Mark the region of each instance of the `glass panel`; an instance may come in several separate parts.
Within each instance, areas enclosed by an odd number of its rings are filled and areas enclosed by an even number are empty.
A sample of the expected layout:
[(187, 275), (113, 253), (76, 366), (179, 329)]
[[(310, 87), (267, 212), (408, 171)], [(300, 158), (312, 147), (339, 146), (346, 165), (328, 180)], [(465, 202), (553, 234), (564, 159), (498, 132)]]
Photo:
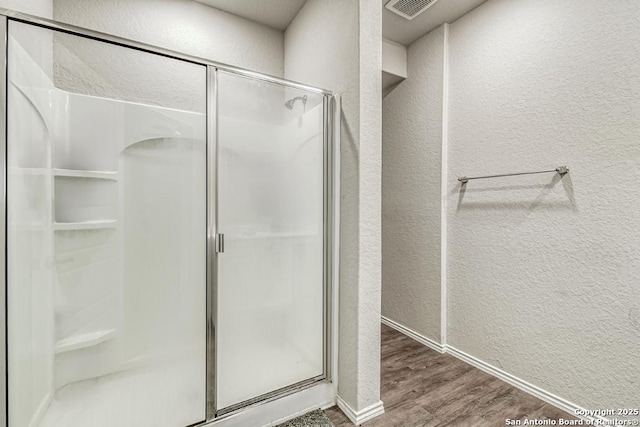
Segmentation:
[(9, 413), (11, 426), (52, 427), (155, 426), (180, 427), (205, 420), (206, 282), (206, 170), (205, 139), (206, 71), (205, 67), (11, 21), (9, 44), (8, 125), (8, 269)]
[(223, 72), (218, 72), (218, 230), (225, 235), (225, 251), (218, 256), (217, 347), (217, 407), (222, 409), (323, 374), (323, 96)]

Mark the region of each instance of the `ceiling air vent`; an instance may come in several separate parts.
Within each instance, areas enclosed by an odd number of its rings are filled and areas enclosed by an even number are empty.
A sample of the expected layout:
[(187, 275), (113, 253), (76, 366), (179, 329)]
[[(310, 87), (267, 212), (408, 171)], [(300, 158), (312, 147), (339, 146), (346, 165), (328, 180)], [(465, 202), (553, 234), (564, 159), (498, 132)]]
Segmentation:
[(391, 0), (384, 5), (387, 9), (399, 15), (408, 20), (411, 20), (426, 10), (435, 3), (438, 1), (436, 0)]

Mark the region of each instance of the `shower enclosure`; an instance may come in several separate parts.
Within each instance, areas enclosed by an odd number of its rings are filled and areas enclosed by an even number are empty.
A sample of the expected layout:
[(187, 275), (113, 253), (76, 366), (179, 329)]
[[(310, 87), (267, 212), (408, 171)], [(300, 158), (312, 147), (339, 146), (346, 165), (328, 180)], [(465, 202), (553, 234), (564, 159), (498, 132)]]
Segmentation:
[(250, 406), (330, 380), (331, 219), (332, 93), (48, 21), (6, 11), (0, 16), (5, 84), (0, 95), (7, 116), (2, 128), (5, 190), (3, 215), (6, 336), (6, 422), (9, 427), (142, 426), (184, 427), (221, 419)]

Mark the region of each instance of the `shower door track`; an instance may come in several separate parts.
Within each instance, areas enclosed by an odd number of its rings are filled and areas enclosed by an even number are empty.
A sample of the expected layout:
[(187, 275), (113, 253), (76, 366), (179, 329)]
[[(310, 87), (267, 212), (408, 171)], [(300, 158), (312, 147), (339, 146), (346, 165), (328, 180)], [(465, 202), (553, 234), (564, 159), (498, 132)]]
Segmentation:
[[(206, 419), (189, 427), (210, 425), (253, 406), (264, 404), (312, 387), (320, 382), (332, 380), (334, 341), (333, 335), (335, 314), (333, 286), (334, 224), (334, 186), (333, 169), (335, 124), (336, 94), (332, 91), (233, 66), (219, 62), (84, 28), (3, 8), (0, 8), (0, 33), (3, 38), (0, 42), (1, 59), (0, 66), (0, 78), (4, 83), (0, 85), (0, 114), (3, 118), (0, 128), (0, 155), (2, 159), (2, 197), (0, 234), (4, 241), (0, 248), (0, 269), (1, 290), (0, 306), (5, 324), (0, 337), (4, 349), (2, 382), (0, 388), (5, 395), (0, 394), (0, 412), (4, 409), (5, 417), (0, 418), (0, 427), (8, 427), (8, 379), (7, 302), (6, 298), (7, 282), (7, 173), (7, 96), (6, 92), (7, 72), (8, 21), (14, 21), (169, 58), (183, 61), (207, 67), (207, 130), (206, 135), (207, 189), (207, 340)], [(324, 348), (323, 355), (323, 374), (290, 385), (226, 408), (217, 408), (215, 400), (215, 345), (214, 304), (217, 291), (217, 231), (216, 227), (217, 211), (217, 143), (216, 98), (217, 70), (271, 83), (323, 95), (323, 227), (323, 312), (324, 316), (323, 331)]]

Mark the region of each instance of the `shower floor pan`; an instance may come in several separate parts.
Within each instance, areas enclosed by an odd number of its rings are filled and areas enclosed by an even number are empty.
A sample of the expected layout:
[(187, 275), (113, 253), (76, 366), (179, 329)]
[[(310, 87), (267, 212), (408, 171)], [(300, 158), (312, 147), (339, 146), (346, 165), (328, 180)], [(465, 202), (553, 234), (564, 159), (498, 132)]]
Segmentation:
[(199, 414), (204, 418), (205, 408), (204, 361), (195, 358), (185, 359), (173, 362), (133, 369), (67, 385), (56, 392), (38, 427), (129, 427), (151, 425), (155, 427), (173, 427), (191, 424), (200, 420), (193, 418)]

